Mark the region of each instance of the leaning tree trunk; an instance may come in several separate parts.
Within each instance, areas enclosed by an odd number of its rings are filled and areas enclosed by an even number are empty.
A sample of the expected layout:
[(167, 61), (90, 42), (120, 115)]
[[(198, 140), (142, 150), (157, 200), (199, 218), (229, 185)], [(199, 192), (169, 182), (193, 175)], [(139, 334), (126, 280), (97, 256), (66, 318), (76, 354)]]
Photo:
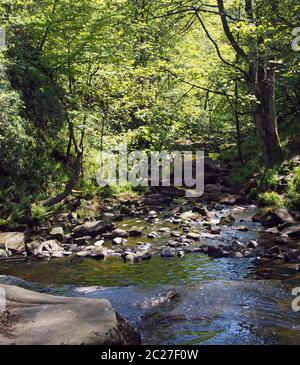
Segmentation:
[[(72, 175), (63, 192), (54, 197), (48, 199), (39, 203), (49, 207), (59, 203), (68, 197), (72, 192), (78, 182), (81, 175), (82, 170), (83, 156), (83, 143), (84, 131), (82, 131), (81, 142), (81, 149), (78, 143), (75, 135), (73, 122), (69, 118), (68, 123), (70, 141), (72, 141), (75, 149), (76, 155), (76, 160), (73, 168)], [(69, 152), (70, 144), (69, 142), (68, 149), (68, 154)]]
[(265, 167), (270, 167), (279, 162), (283, 155), (278, 132), (276, 107), (275, 100), (275, 72), (273, 68), (269, 67), (256, 66), (252, 65), (249, 74), (248, 85), (251, 93), (256, 97), (257, 101), (254, 112), (254, 116), (261, 145)]
[(64, 191), (60, 194), (54, 197), (41, 202), (42, 205), (47, 206), (49, 207), (59, 203), (68, 197), (72, 192), (72, 191), (75, 187), (79, 179), (81, 174), (82, 164), (82, 154), (78, 154), (75, 164), (74, 170), (70, 179), (66, 186)]

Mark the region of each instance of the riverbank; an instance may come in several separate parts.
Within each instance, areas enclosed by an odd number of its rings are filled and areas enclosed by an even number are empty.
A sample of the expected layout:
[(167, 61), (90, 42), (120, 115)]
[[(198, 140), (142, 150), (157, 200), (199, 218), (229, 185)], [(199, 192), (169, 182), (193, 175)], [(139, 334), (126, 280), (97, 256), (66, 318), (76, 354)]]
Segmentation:
[[(102, 201), (80, 199), (68, 202), (70, 208), (68, 212), (54, 215), (43, 224), (19, 225), (14, 232), (1, 232), (5, 253), (0, 263), (1, 283), (21, 286), (35, 291), (62, 296), (80, 297), (109, 300), (116, 311), (141, 332), (143, 344), (155, 344), (155, 340), (162, 344), (205, 343), (247, 343), (251, 344), (272, 343), (298, 343), (299, 317), (291, 310), (292, 290), (299, 282), (299, 245), (298, 238), (299, 216), (295, 212), (280, 208), (264, 210), (259, 210), (247, 195), (217, 183), (206, 185), (206, 194), (200, 199), (184, 199), (182, 190), (167, 188), (144, 196)], [(10, 277), (16, 277), (24, 280), (17, 280)], [(267, 324), (270, 330), (265, 330)]]

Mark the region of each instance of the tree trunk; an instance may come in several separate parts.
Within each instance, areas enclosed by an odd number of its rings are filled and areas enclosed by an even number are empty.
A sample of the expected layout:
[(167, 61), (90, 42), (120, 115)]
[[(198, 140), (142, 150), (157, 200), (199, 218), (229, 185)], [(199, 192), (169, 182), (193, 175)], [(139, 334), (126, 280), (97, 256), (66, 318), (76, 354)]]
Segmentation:
[(254, 116), (261, 145), (265, 167), (271, 167), (278, 162), (279, 162), (283, 155), (277, 128), (277, 117), (275, 99), (275, 73), (274, 68), (251, 65), (249, 75), (248, 85), (251, 94), (255, 96), (257, 100), (254, 112)]
[[(67, 184), (64, 191), (56, 196), (57, 197), (50, 198), (39, 203), (43, 205), (48, 207), (57, 204), (67, 198), (75, 187), (80, 177), (82, 171), (83, 155), (83, 151), (78, 144), (77, 139), (75, 135), (73, 122), (68, 117), (68, 121), (69, 135), (70, 139), (73, 143), (77, 157), (76, 160), (72, 175), (70, 180)], [(82, 131), (81, 142), (83, 148), (83, 135), (84, 131)]]
[[(263, 39), (256, 40), (254, 37), (252, 51), (248, 55), (236, 39), (230, 29), (224, 5), (224, 0), (217, 0), (218, 7), (224, 31), (228, 41), (235, 51), (237, 56), (247, 62), (249, 66), (249, 70), (247, 73), (247, 81), (250, 94), (255, 97), (257, 102), (255, 106), (254, 116), (261, 145), (264, 162), (266, 167), (272, 166), (282, 158), (282, 152), (277, 127), (277, 118), (275, 100), (275, 72), (273, 68), (268, 66), (264, 67), (258, 58), (256, 52), (257, 46), (261, 44)], [(256, 23), (253, 8), (253, 0), (245, 0), (245, 10), (250, 21), (255, 24)]]
[(239, 97), (238, 82), (236, 79), (235, 84), (235, 106), (234, 110), (236, 126), (236, 133), (237, 147), (239, 159), (243, 166), (245, 166), (246, 165), (244, 156), (242, 148), (242, 135), (240, 122), (239, 113)]
[(70, 195), (72, 191), (75, 187), (78, 181), (81, 174), (82, 161), (83, 157), (80, 153), (77, 157), (76, 162), (72, 176), (70, 180), (67, 184), (64, 191), (60, 194), (59, 193), (56, 197), (50, 198), (46, 200), (41, 202), (42, 205), (47, 206), (49, 207), (59, 203), (65, 199)]

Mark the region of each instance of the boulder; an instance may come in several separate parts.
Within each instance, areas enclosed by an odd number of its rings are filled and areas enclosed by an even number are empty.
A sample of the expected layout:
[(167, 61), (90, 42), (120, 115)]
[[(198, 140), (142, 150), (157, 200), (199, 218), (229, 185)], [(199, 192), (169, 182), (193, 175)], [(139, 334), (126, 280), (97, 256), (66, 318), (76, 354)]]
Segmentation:
[(103, 234), (107, 232), (112, 232), (113, 228), (114, 228), (113, 224), (109, 224), (102, 220), (101, 221), (91, 222), (87, 222), (82, 225), (75, 227), (73, 231), (74, 233), (74, 237), (80, 237), (89, 235), (93, 237)]
[(244, 245), (243, 243), (238, 241), (234, 241), (232, 244), (232, 249), (236, 251), (242, 251), (246, 249), (245, 243)]
[(61, 227), (53, 227), (50, 232), (50, 235), (53, 240), (57, 240), (61, 242), (63, 242), (65, 238), (64, 229)]
[(208, 246), (207, 249), (207, 254), (209, 257), (216, 258), (221, 258), (226, 257), (228, 256), (228, 252), (223, 250), (223, 248), (216, 246)]
[(215, 235), (219, 235), (221, 232), (221, 228), (219, 227), (214, 226), (210, 228), (210, 234)]
[(200, 214), (200, 216), (208, 220), (210, 219), (210, 216), (208, 210), (200, 204), (196, 204), (193, 208), (192, 212)]
[(42, 242), (38, 241), (34, 241), (26, 244), (27, 253), (31, 254), (31, 255), (39, 257), (39, 258), (50, 257), (56, 258), (63, 257), (64, 253), (64, 250), (60, 243), (56, 240), (50, 240), (48, 241)]
[(236, 231), (244, 232), (248, 232), (249, 230), (249, 228), (245, 226), (240, 226), (236, 228), (238, 230)]
[(141, 342), (140, 336), (134, 328), (114, 311), (109, 301), (102, 299), (70, 298), (62, 297), (56, 297), (51, 295), (34, 292), (17, 287), (8, 285), (0, 285), (0, 288), (4, 290), (6, 295), (7, 315), (11, 316), (12, 321), (7, 331), (0, 333), (0, 344), (5, 345), (99, 345), (139, 345)]
[(300, 236), (300, 222), (289, 227), (284, 229), (281, 233), (282, 236), (288, 236), (294, 238), (299, 238)]
[(101, 247), (91, 246), (92, 247), (87, 247), (85, 250), (77, 252), (76, 255), (78, 257), (87, 258), (91, 258), (97, 260), (105, 260), (107, 257), (108, 253), (106, 249)]
[(150, 222), (154, 222), (159, 221), (158, 217), (158, 213), (157, 215), (156, 211), (150, 211), (148, 214), (147, 220)]
[(252, 219), (255, 223), (256, 222), (260, 223), (269, 228), (284, 224), (284, 223), (291, 224), (295, 223), (294, 219), (291, 215), (287, 209), (281, 208), (275, 208), (277, 209), (273, 209), (265, 211), (261, 211), (256, 214)]
[(170, 241), (167, 243), (169, 247), (174, 248), (178, 247), (182, 244), (177, 241)]
[(233, 258), (238, 259), (242, 259), (244, 257), (242, 253), (240, 252), (235, 252), (230, 256)]
[(75, 238), (73, 242), (75, 242), (73, 243), (79, 246), (84, 246), (88, 244), (88, 242), (87, 241), (93, 237), (87, 236), (89, 237), (83, 237)]
[(272, 255), (280, 255), (282, 253), (281, 248), (277, 246), (274, 246), (272, 247), (267, 250), (267, 254)]
[(2, 249), (0, 249), (0, 259), (7, 258), (8, 256), (8, 255), (7, 251), (6, 251)]
[(95, 242), (94, 245), (96, 247), (103, 247), (103, 246), (105, 242), (104, 240), (99, 240)]
[(136, 227), (132, 227), (129, 231), (129, 236), (133, 237), (137, 237), (143, 235), (143, 228)]
[(148, 234), (147, 237), (151, 239), (154, 239), (159, 237), (158, 233), (156, 232), (152, 232)]
[(272, 235), (280, 235), (280, 234), (279, 230), (275, 227), (270, 227), (272, 228), (265, 229), (264, 232)]
[(241, 198), (241, 196), (237, 195), (230, 194), (228, 193), (224, 193), (217, 200), (219, 204), (226, 205), (235, 205), (240, 202)]
[(195, 240), (199, 240), (201, 239), (201, 235), (199, 233), (195, 233), (191, 232), (187, 234), (186, 238), (189, 239)]
[(18, 232), (1, 232), (0, 235), (0, 249), (2, 249), (6, 251), (10, 251), (14, 253), (21, 253), (25, 251), (25, 237), (24, 233)]
[(231, 214), (227, 215), (229, 216), (223, 217), (221, 218), (220, 223), (222, 225), (229, 225), (234, 223), (235, 221), (235, 217)]
[(131, 216), (131, 217), (135, 216), (135, 214), (134, 210), (133, 210), (130, 208), (125, 206), (121, 206), (120, 211), (121, 214), (127, 216)]
[(141, 259), (144, 261), (149, 260), (152, 258), (153, 254), (152, 252), (145, 252), (143, 253), (142, 251), (141, 255)]
[(248, 243), (247, 247), (252, 249), (256, 249), (258, 246), (258, 242), (254, 240), (252, 240)]
[(114, 238), (112, 242), (114, 246), (115, 245), (123, 245), (127, 244), (128, 240), (127, 242), (127, 239), (121, 237), (117, 237), (115, 238)]
[(133, 252), (124, 252), (122, 256), (125, 261), (135, 263), (139, 262), (141, 259), (141, 257), (137, 254)]
[(129, 235), (128, 232), (122, 229), (115, 229), (114, 231), (113, 229), (112, 236), (114, 238), (118, 238), (116, 237), (124, 238), (128, 238)]
[(176, 249), (171, 247), (172, 248), (166, 248), (161, 251), (161, 257), (168, 258), (175, 257), (177, 256), (177, 252)]
[(184, 197), (185, 195), (185, 191), (177, 188), (178, 187), (172, 186), (168, 186), (170, 187), (163, 187), (160, 189), (161, 193), (161, 194), (172, 197), (177, 198)]
[(198, 219), (199, 218), (199, 214), (195, 212), (189, 211), (187, 212), (185, 212), (180, 215), (180, 219), (185, 220), (192, 220), (194, 221)]

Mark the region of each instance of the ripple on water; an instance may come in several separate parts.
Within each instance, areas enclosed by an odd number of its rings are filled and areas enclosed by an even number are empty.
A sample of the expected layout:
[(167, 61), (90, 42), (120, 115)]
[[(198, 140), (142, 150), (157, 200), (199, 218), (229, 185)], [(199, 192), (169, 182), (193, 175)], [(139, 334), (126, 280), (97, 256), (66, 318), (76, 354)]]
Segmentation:
[[(183, 258), (165, 259), (155, 256), (152, 260), (135, 264), (128, 264), (117, 258), (109, 258), (106, 262), (87, 259), (74, 259), (70, 258), (45, 262), (28, 261), (11, 263), (0, 262), (0, 273), (7, 276), (0, 277), (1, 282), (58, 295), (81, 296), (92, 298), (105, 298), (111, 301), (117, 311), (139, 327), (146, 344), (267, 344), (300, 344), (299, 315), (291, 311), (291, 288), (274, 279), (289, 279), (290, 285), (295, 285), (299, 280), (290, 268), (272, 264), (272, 269), (263, 275), (256, 270), (252, 259), (235, 260), (231, 259), (210, 260), (207, 256), (200, 254), (190, 254)], [(250, 218), (253, 212), (248, 210), (236, 213), (240, 219), (245, 219), (250, 231), (245, 233), (235, 233), (235, 224), (232, 228), (224, 227), (221, 238), (232, 239), (235, 234), (241, 241), (257, 238), (257, 231)], [(135, 225), (144, 224), (130, 221), (121, 224)], [(169, 239), (163, 237), (159, 244)], [(149, 230), (158, 228), (152, 225)], [(252, 280), (265, 278), (269, 280)]]

